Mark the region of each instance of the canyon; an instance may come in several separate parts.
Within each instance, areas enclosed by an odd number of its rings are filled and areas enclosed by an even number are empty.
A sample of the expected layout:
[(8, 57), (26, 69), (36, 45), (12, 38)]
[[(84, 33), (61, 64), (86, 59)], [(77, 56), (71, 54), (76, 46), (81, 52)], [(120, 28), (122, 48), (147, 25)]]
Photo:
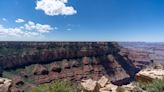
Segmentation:
[(164, 44), (153, 45), (151, 46), (144, 43), (144, 46), (134, 45), (137, 43), (132, 43), (100, 42), (0, 42), (0, 67), (1, 77), (10, 78), (12, 82), (10, 89), (11, 92), (26, 92), (26, 90), (36, 86), (40, 84), (49, 83), (55, 80), (68, 80), (74, 83), (79, 83), (83, 79), (88, 79), (90, 78), (96, 80), (100, 79), (103, 75), (110, 79), (111, 83), (117, 85), (124, 85), (129, 83), (134, 80), (135, 74), (145, 67), (151, 64), (151, 63), (164, 60), (162, 55), (164, 50), (163, 48)]

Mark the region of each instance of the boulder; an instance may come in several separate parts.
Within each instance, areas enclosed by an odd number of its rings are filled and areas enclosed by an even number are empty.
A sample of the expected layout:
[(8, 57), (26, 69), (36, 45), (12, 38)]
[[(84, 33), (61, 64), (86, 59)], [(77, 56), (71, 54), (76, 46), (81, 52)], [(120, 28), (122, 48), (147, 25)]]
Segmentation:
[(118, 86), (114, 85), (110, 83), (106, 85), (105, 86), (105, 87), (99, 89), (99, 92), (116, 92), (116, 90)]
[(131, 83), (129, 84), (120, 86), (125, 89), (125, 92), (133, 92), (133, 90), (136, 86)]
[(5, 81), (6, 80), (1, 78), (0, 80), (0, 84), (3, 84)]
[(101, 88), (100, 87), (99, 92), (113, 92), (111, 88), (112, 87), (103, 87), (105, 88)]
[(118, 86), (114, 85), (110, 83), (105, 86), (106, 89), (110, 89), (111, 90), (107, 92), (116, 92), (116, 90)]
[(157, 79), (163, 79), (164, 75), (164, 70), (162, 69), (157, 68), (159, 69), (153, 69), (150, 68), (142, 70), (136, 74), (136, 80), (144, 82), (152, 82)]
[(93, 79), (89, 79), (87, 80), (82, 80), (81, 84), (84, 90), (84, 91), (89, 92), (98, 92), (96, 91), (97, 81), (91, 80)]
[(104, 87), (107, 83), (109, 81), (108, 78), (107, 78), (104, 76), (102, 76), (98, 81), (98, 85), (99, 83), (100, 87)]
[(9, 92), (9, 87), (11, 86), (12, 82), (10, 79), (4, 78), (0, 78), (0, 92)]

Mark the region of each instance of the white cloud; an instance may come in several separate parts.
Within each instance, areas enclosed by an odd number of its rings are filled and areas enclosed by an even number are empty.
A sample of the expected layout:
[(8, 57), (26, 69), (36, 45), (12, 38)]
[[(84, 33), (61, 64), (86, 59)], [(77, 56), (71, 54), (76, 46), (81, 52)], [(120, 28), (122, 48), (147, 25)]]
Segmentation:
[(5, 27), (2, 25), (0, 25), (0, 40), (2, 40), (2, 38), (6, 38), (7, 39), (11, 37), (20, 38), (20, 39), (27, 38), (31, 38), (42, 37), (46, 34), (43, 33), (47, 33), (54, 30), (54, 29), (57, 27), (53, 28), (49, 25), (47, 24), (43, 24), (35, 23), (31, 21), (27, 22), (28, 23), (24, 22), (26, 23), (22, 26), (14, 27), (12, 28), (8, 27), (10, 28)]
[(37, 36), (40, 34), (36, 32), (31, 32), (25, 31), (19, 28), (6, 28), (1, 25), (0, 26), (0, 36), (5, 36), (5, 37), (9, 36), (10, 38), (10, 36), (15, 37), (26, 37)]
[(7, 19), (6, 18), (2, 18), (3, 21), (7, 21)]
[(31, 21), (30, 21), (24, 25), (26, 30), (36, 30), (37, 32), (44, 33), (49, 32), (53, 30), (54, 30), (50, 25), (44, 24), (35, 23)]
[(22, 19), (18, 19), (14, 21), (17, 23), (22, 23), (26, 21)]
[(73, 15), (77, 13), (77, 11), (71, 6), (66, 6), (66, 3), (68, 3), (68, 0), (37, 0), (36, 6), (35, 9), (38, 10), (43, 10), (44, 11), (46, 15), (52, 16), (57, 15)]

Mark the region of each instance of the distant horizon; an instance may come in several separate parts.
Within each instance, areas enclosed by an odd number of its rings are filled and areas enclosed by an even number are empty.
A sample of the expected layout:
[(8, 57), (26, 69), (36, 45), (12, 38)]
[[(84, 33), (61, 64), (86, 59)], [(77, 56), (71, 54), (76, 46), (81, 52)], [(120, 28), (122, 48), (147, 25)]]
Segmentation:
[(26, 41), (0, 41), (1, 42), (110, 42), (123, 43), (164, 43), (164, 41), (162, 42), (158, 41), (160, 42), (154, 41), (155, 42), (145, 41), (53, 41), (49, 40), (45, 41), (33, 41), (35, 40), (30, 41), (24, 40)]
[(0, 41), (105, 41), (112, 42), (110, 41), (119, 42), (164, 42), (164, 0), (0, 0)]

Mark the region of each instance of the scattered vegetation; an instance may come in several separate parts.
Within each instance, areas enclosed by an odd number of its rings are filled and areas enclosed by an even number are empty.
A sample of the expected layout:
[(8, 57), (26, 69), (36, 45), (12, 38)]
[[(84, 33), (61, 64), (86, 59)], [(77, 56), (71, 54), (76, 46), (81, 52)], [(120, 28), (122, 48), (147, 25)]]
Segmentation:
[(121, 87), (117, 87), (116, 92), (125, 92), (125, 89)]
[(80, 90), (76, 87), (73, 86), (73, 84), (72, 86), (70, 82), (66, 81), (59, 80), (57, 81), (52, 82), (54, 83), (48, 84), (44, 84), (40, 85), (37, 87), (30, 90), (29, 92), (80, 92)]
[(148, 92), (164, 92), (164, 79), (160, 80), (156, 80), (151, 83), (146, 83), (138, 81), (133, 84), (137, 86), (138, 87), (139, 87)]

